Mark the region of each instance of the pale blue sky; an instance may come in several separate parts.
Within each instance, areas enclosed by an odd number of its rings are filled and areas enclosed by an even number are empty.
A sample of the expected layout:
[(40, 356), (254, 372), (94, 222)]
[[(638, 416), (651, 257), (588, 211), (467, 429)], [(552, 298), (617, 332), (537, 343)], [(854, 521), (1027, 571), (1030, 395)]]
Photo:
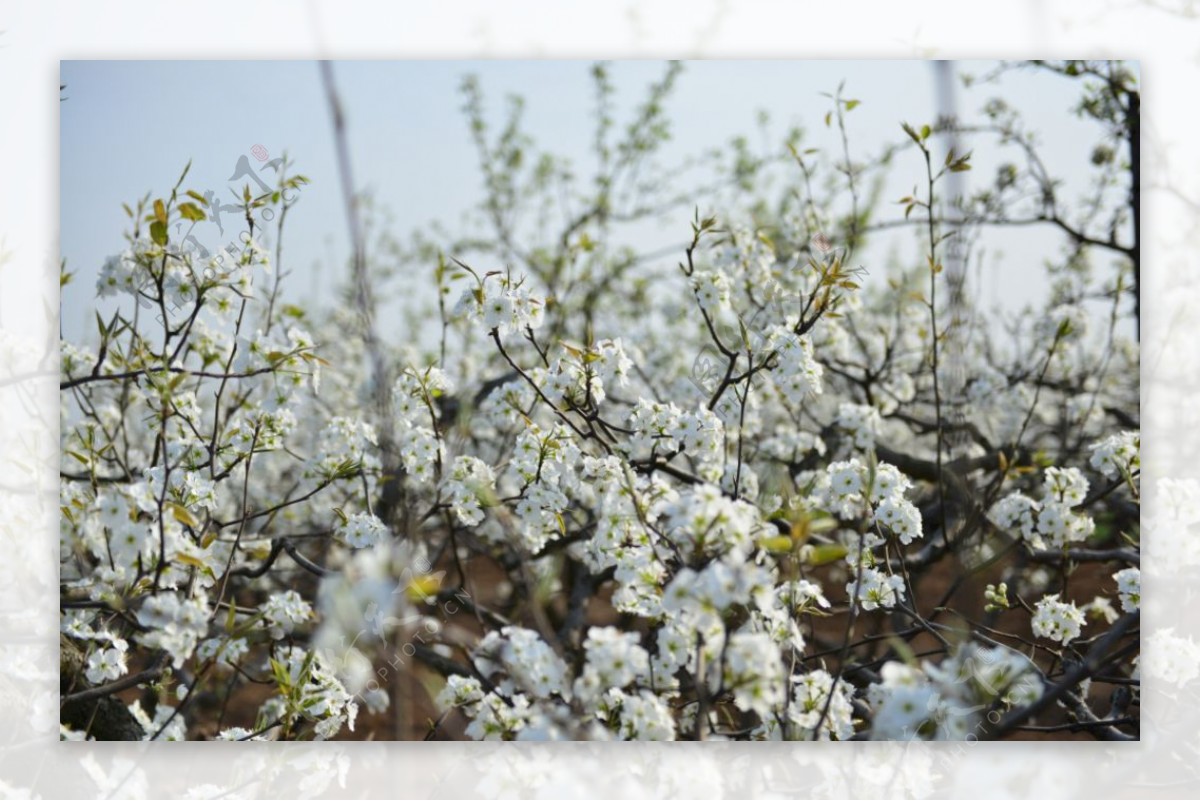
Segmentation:
[[(285, 151), (313, 182), (290, 214), (285, 239), (285, 263), (294, 272), (288, 292), (294, 302), (326, 299), (345, 265), (347, 241), (326, 100), (317, 63), (276, 61), (235, 62), (63, 61), (61, 75), (67, 100), (61, 104), (61, 254), (78, 277), (63, 293), (63, 331), (70, 338), (89, 331), (95, 276), (105, 257), (121, 250), (126, 219), (120, 205), (149, 192), (167, 192), (189, 158), (194, 163), (184, 187), (216, 191), (227, 198), (238, 157), (259, 168), (250, 148), (260, 143), (273, 158)], [(459, 82), (466, 72), (478, 73), (493, 120), (500, 121), (505, 94), (526, 96), (525, 127), (541, 145), (586, 165), (592, 133), (593, 92), (588, 61), (368, 61), (336, 63), (335, 74), (345, 107), (356, 180), (390, 210), (403, 233), (435, 219), (452, 223), (480, 197), (481, 178), (463, 114)], [(899, 121), (928, 122), (936, 115), (932, 64), (919, 61), (688, 61), (667, 107), (674, 135), (662, 158), (671, 164), (745, 134), (755, 143), (757, 110), (768, 110), (778, 134), (795, 122), (809, 130), (811, 146), (838, 148), (836, 134), (821, 123), (829, 102), (819, 95), (846, 81), (846, 95), (863, 101), (848, 119), (855, 153), (864, 154), (899, 136)], [(1065, 197), (1081, 194), (1092, 132), (1068, 111), (1078, 86), (1049, 75), (1014, 75), (997, 87), (959, 91), (959, 111), (972, 117), (987, 98), (1001, 92), (1043, 135), (1048, 163), (1072, 182)], [(1056, 237), (1027, 229), (1000, 242), (1009, 263), (985, 280), (982, 292), (1011, 304), (1025, 297)], [(618, 126), (664, 68), (660, 61), (613, 63)], [(649, 251), (680, 240), (687, 231), (685, 222), (678, 232), (639, 231), (636, 245)], [(210, 221), (196, 232), (205, 246), (216, 247), (232, 237), (228, 224), (223, 238)], [(903, 170), (896, 196), (908, 192), (921, 167), (916, 163)], [(990, 180), (996, 166), (983, 155), (969, 180)], [(977, 73), (988, 65), (959, 65)]]

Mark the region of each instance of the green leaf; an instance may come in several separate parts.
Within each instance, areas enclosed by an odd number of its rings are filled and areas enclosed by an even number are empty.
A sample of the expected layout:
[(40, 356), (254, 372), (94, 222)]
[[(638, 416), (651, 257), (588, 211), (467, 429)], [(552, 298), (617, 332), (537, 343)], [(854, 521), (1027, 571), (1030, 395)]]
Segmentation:
[(861, 101), (855, 99), (853, 100), (848, 100), (844, 101), (845, 105), (845, 108), (847, 112), (851, 111), (859, 105), (860, 105)]
[(165, 226), (168, 221), (168, 219), (164, 203), (161, 199), (156, 199), (154, 202), (154, 216), (157, 221)]
[(175, 561), (193, 567), (200, 569), (204, 569), (207, 567), (202, 560), (189, 554), (181, 553), (175, 554)]
[(920, 133), (920, 137), (922, 141), (926, 140), (931, 135), (932, 131), (931, 127), (927, 124), (922, 126)]
[(767, 552), (780, 554), (791, 552), (794, 542), (791, 537), (784, 535), (777, 535), (759, 540), (759, 546)]
[(357, 477), (361, 469), (361, 462), (351, 459), (346, 459), (334, 467), (330, 477), (334, 479), (345, 479)]
[(272, 672), (277, 684), (282, 688), (286, 688), (290, 686), (290, 676), (285, 666), (279, 661), (270, 657), (269, 662)]
[(168, 240), (167, 227), (164, 222), (156, 221), (150, 225), (150, 234), (153, 241), (160, 246), (165, 246)]
[(807, 553), (807, 561), (810, 565), (819, 566), (833, 562), (843, 558), (847, 555), (848, 550), (844, 545), (836, 544), (822, 544), (813, 546)]
[(194, 529), (199, 528), (200, 522), (187, 508), (179, 504), (172, 502), (166, 502), (164, 505), (172, 514), (177, 521)]
[(180, 213), (185, 219), (197, 222), (206, 220), (206, 215), (195, 203), (185, 202), (178, 206)]

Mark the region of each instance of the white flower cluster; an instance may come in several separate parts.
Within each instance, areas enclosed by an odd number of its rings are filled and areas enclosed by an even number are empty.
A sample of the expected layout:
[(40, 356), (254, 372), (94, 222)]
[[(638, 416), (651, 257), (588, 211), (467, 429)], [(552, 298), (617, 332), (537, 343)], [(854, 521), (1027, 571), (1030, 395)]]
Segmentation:
[(96, 362), (97, 356), (92, 350), (85, 345), (76, 345), (64, 340), (60, 342), (60, 373), (65, 377), (83, 374), (91, 371)]
[(841, 403), (838, 408), (836, 423), (838, 428), (849, 437), (854, 449), (861, 451), (867, 451), (873, 449), (882, 426), (882, 419), (878, 410), (872, 406), (848, 403)]
[(203, 641), (196, 650), (196, 656), (201, 660), (214, 660), (217, 664), (227, 666), (235, 665), (250, 651), (245, 637), (223, 638), (214, 637)]
[(376, 468), (380, 465), (376, 454), (378, 439), (374, 427), (359, 418), (337, 416), (330, 420), (318, 437), (317, 448), (309, 463), (309, 475), (329, 477), (338, 475), (341, 468), (359, 465), (367, 469)]
[(730, 289), (728, 279), (724, 273), (717, 271), (697, 271), (691, 278), (692, 287), (700, 307), (711, 316), (728, 307), (730, 300)]
[(721, 633), (724, 614), (734, 606), (748, 604), (756, 592), (765, 589), (764, 582), (769, 581), (769, 573), (764, 567), (731, 554), (726, 558), (713, 560), (699, 570), (686, 567), (679, 570), (667, 586), (663, 594), (662, 608), (668, 615), (672, 624), (706, 632), (716, 636)]
[(783, 325), (772, 328), (767, 334), (764, 347), (777, 353), (777, 363), (771, 374), (775, 385), (790, 404), (798, 404), (811, 396), (823, 393), (823, 377), (824, 369), (814, 356), (813, 342), (808, 335), (797, 335), (790, 329)]
[(824, 440), (810, 432), (798, 430), (794, 424), (779, 424), (774, 430), (773, 434), (760, 440), (760, 447), (763, 454), (775, 460), (789, 464), (797, 462), (810, 453), (815, 453), (819, 456), (824, 456), (827, 450)]
[(594, 627), (589, 630), (583, 645), (586, 661), (582, 672), (573, 685), (574, 696), (584, 701), (598, 702), (602, 695), (611, 688), (622, 689), (633, 683), (648, 679), (650, 662), (649, 653), (641, 646), (636, 632), (623, 632), (613, 627)]
[(596, 528), (593, 536), (572, 551), (596, 575), (612, 566), (617, 586), (612, 599), (615, 608), (623, 612), (653, 618), (661, 614), (660, 597), (667, 573), (663, 558), (655, 550), (648, 525), (658, 517), (661, 500), (676, 496), (660, 479), (637, 474), (617, 456), (585, 457), (579, 491), (585, 502), (597, 511)]
[[(77, 640), (96, 642), (96, 646), (90, 650), (94, 653), (113, 651), (123, 654), (128, 651), (128, 642), (105, 628), (94, 631), (89, 613), (82, 610), (68, 610), (60, 622), (60, 628), (63, 633)], [(109, 656), (96, 656), (96, 666), (104, 666), (107, 671), (115, 670), (117, 658), (109, 654)], [(124, 668), (124, 657), (120, 657), (121, 664)], [(89, 677), (90, 682), (96, 683), (96, 679)], [(89, 654), (89, 665), (92, 658)], [(123, 675), (123, 671), (119, 675)]]
[(241, 462), (253, 453), (279, 449), (296, 428), (297, 422), (294, 412), (286, 406), (270, 408), (271, 404), (264, 402), (256, 406), (244, 409), (235, 414), (225, 429), (224, 444), (220, 454), (220, 462), (224, 470)]
[(493, 680), (496, 690), (509, 697), (518, 692), (540, 699), (546, 699), (554, 696), (569, 697), (567, 665), (535, 631), (515, 626), (506, 626), (498, 631), (492, 631), (482, 640), (475, 652), (475, 665), (482, 675)]
[(902, 601), (906, 595), (904, 579), (897, 574), (887, 574), (870, 567), (861, 567), (861, 581), (856, 577), (847, 584), (847, 594), (861, 604), (862, 609), (869, 611), (878, 608), (893, 608), (898, 601)]
[(150, 536), (154, 527), (141, 515), (152, 516), (157, 510), (157, 502), (148, 485), (144, 483), (126, 490), (115, 487), (102, 488), (96, 494), (94, 505), (97, 515), (90, 518), (85, 530), (86, 541), (95, 557), (108, 561), (113, 569), (126, 570), (133, 568), (139, 558), (148, 558), (154, 553), (153, 542)]
[(819, 669), (792, 678), (792, 698), (787, 710), (787, 720), (799, 731), (793, 731), (792, 736), (798, 739), (836, 740), (847, 740), (854, 735), (853, 718), (853, 703), (854, 689), (843, 679), (836, 679), (827, 671)]
[[(565, 527), (563, 516), (570, 503), (566, 492), (577, 486), (576, 466), (580, 460), (580, 451), (566, 426), (560, 424), (546, 430), (531, 422), (518, 436), (509, 466), (524, 484), (514, 510), (521, 523), (514, 531), (518, 544), (525, 550), (532, 553), (539, 550), (548, 542), (561, 536)], [(498, 535), (485, 531), (485, 536), (494, 537)]]
[(489, 332), (495, 330), (502, 334), (523, 332), (527, 329), (539, 329), (544, 319), (545, 301), (532, 294), (522, 280), (514, 280), (510, 276), (497, 273), (491, 273), (483, 277), (477, 286), (465, 290), (456, 307), (456, 314), (482, 320), (484, 329)]
[(295, 388), (301, 386), (306, 376), (310, 376), (314, 389), (319, 386), (319, 362), (313, 354), (313, 340), (305, 331), (294, 327), (287, 330), (281, 338), (279, 328), (270, 334), (260, 329), (255, 331), (254, 336), (237, 336), (236, 341), (237, 348), (230, 368), (236, 373), (270, 372), (277, 383)]
[(316, 737), (323, 740), (333, 737), (345, 726), (353, 731), (358, 711), (358, 704), (320, 654), (293, 645), (283, 649), (270, 663), (281, 694), (268, 699), (260, 708), (259, 720), (270, 722), (275, 719), (290, 722), (301, 718), (316, 722), (315, 731)]
[(374, 515), (363, 511), (346, 517), (334, 528), (334, 538), (352, 548), (363, 548), (375, 546), (385, 541), (388, 535), (388, 530), (385, 524)]
[(120, 254), (108, 257), (102, 266), (97, 280), (96, 293), (99, 298), (111, 297), (119, 293), (134, 295), (151, 283), (152, 277), (147, 262), (148, 254), (159, 252), (157, 246), (149, 240), (143, 238), (132, 241), (130, 248)]
[(471, 721), (466, 730), (467, 736), (475, 740), (506, 740), (519, 739), (521, 731), (526, 728), (531, 712), (528, 698), (520, 693), (510, 699), (493, 692), (484, 692), (480, 681), (473, 677), (452, 676), (436, 700), (442, 708), (458, 707)]
[(1002, 530), (1015, 530), (1019, 532), (1021, 537), (1027, 541), (1034, 541), (1037, 522), (1037, 514), (1041, 505), (1033, 499), (1018, 492), (1007, 495), (992, 506), (989, 515), (993, 522)]
[(148, 741), (154, 738), (158, 741), (182, 741), (186, 739), (186, 720), (184, 714), (177, 714), (177, 708), (164, 703), (159, 703), (155, 708), (155, 715), (152, 717), (143, 709), (139, 700), (135, 700), (128, 708), (130, 713), (143, 729), (143, 741)]
[(420, 424), (432, 425), (438, 416), (435, 400), (453, 391), (453, 383), (443, 371), (436, 367), (429, 367), (422, 370), (411, 367), (402, 370), (392, 387), (393, 410), (399, 429), (404, 430)]
[(688, 556), (707, 554), (719, 555), (734, 551), (746, 551), (764, 525), (756, 507), (744, 501), (731, 499), (724, 495), (717, 486), (709, 484), (699, 484), (662, 501), (657, 508), (657, 515), (663, 522), (663, 529), (668, 539)]
[(278, 640), (293, 632), (296, 626), (311, 619), (313, 615), (311, 607), (295, 590), (288, 590), (284, 592), (272, 594), (260, 608), (271, 637)]
[(663, 484), (650, 478), (636, 474), (619, 456), (611, 455), (603, 457), (584, 456), (580, 491), (583, 499), (597, 510), (597, 527), (595, 535), (588, 541), (582, 555), (596, 572), (616, 564), (615, 550), (623, 546), (650, 546), (649, 535), (641, 520), (650, 513), (650, 499), (668, 492)]
[(400, 447), (401, 459), (409, 480), (418, 485), (429, 483), (434, 480), (437, 468), (445, 456), (445, 449), (441, 439), (434, 430), (423, 426), (415, 426), (400, 433)]
[(494, 388), (484, 399), (478, 410), (478, 415), (471, 421), (472, 429), (478, 436), (491, 436), (499, 431), (525, 424), (527, 413), (534, 405), (537, 399), (536, 392), (524, 378), (518, 377)]
[(85, 675), (89, 682), (95, 685), (101, 684), (114, 680), (127, 673), (126, 656), (128, 644), (124, 639), (114, 638), (110, 647), (100, 647), (88, 654), (85, 671)]
[(874, 517), (878, 523), (895, 534), (904, 545), (912, 544), (913, 540), (923, 537), (923, 526), (920, 513), (914, 504), (905, 498), (903, 493), (908, 486), (908, 481), (893, 465), (879, 464), (870, 496), (874, 509)]
[(1086, 499), (1089, 483), (1078, 468), (1064, 468), (1048, 467), (1045, 472), (1042, 502), (1038, 502), (1020, 493), (1010, 494), (993, 505), (989, 516), (997, 526), (1005, 530), (1017, 530), (1030, 547), (1040, 549), (1061, 549), (1086, 540), (1095, 530), (1094, 520), (1088, 515), (1073, 511)]
[(148, 303), (157, 296), (156, 284), (161, 277), (164, 304), (171, 310), (195, 304), (201, 292), (218, 291), (224, 295), (235, 293), (241, 296), (250, 295), (255, 267), (269, 268), (266, 252), (255, 240), (250, 239), (235, 260), (228, 249), (201, 260), (196, 253), (173, 242), (164, 246), (143, 237), (132, 241), (128, 249), (107, 259), (101, 268), (96, 285), (97, 296), (103, 298), (123, 294), (137, 297), (140, 303)]
[(1127, 431), (1111, 435), (1090, 446), (1092, 453), (1089, 464), (1103, 475), (1110, 478), (1127, 477), (1140, 470), (1140, 432)]
[(886, 662), (880, 670), (881, 681), (868, 686), (866, 699), (873, 712), (871, 733), (873, 739), (900, 740), (962, 740), (974, 732), (979, 724), (979, 713), (997, 702), (1009, 707), (1029, 704), (1041, 697), (1043, 690), (1041, 675), (1034, 664), (1023, 654), (1003, 646), (986, 648), (967, 642), (939, 665), (927, 663), (921, 668), (898, 662)]
[(445, 458), (445, 446), (435, 427), (440, 417), (435, 400), (452, 391), (452, 383), (443, 371), (434, 366), (421, 371), (410, 368), (403, 371), (393, 386), (393, 404), (399, 440), (401, 459), (409, 480), (418, 485), (431, 483)]
[(547, 370), (539, 370), (536, 378), (542, 393), (551, 403), (560, 408), (568, 408), (573, 407), (583, 409), (598, 407), (604, 400), (606, 396), (603, 382), (598, 372), (588, 363), (568, 358), (557, 358)]
[(774, 287), (776, 283), (772, 270), (777, 260), (775, 252), (769, 240), (762, 234), (744, 225), (733, 223), (730, 227), (729, 235), (715, 253), (716, 263), (725, 271), (732, 275), (736, 275), (764, 292)]
[(172, 658), (172, 665), (178, 669), (192, 654), (200, 640), (207, 633), (209, 616), (208, 604), (201, 598), (182, 598), (176, 593), (160, 593), (146, 598), (137, 614), (138, 623), (146, 628), (146, 632), (140, 635), (138, 641), (146, 647), (165, 650)]
[(724, 654), (725, 659), (722, 679), (726, 688), (732, 690), (735, 702), (739, 708), (757, 713), (764, 720), (786, 700), (786, 677), (778, 646), (767, 634), (739, 631), (730, 636)]
[[(459, 708), (470, 720), (466, 734), (475, 739), (565, 739), (580, 726), (593, 737), (612, 736), (633, 740), (673, 739), (676, 726), (666, 699), (641, 686), (649, 680), (650, 660), (636, 633), (622, 632), (610, 627), (592, 627), (583, 643), (585, 661), (582, 670), (572, 683), (566, 663), (535, 632), (511, 625), (487, 635), (474, 651), (474, 663), (490, 685), (487, 689), (477, 677), (450, 676), (436, 701), (442, 708)], [(582, 709), (586, 716), (581, 723), (571, 710)]]
[(1079, 637), (1085, 621), (1084, 615), (1072, 601), (1061, 601), (1058, 594), (1044, 596), (1036, 605), (1032, 621), (1032, 631), (1035, 636), (1042, 637), (1066, 644)]
[(672, 403), (659, 403), (640, 398), (630, 416), (630, 427), (634, 430), (629, 442), (632, 452), (667, 457), (682, 451), (696, 463), (699, 475), (709, 481), (718, 481), (724, 472), (722, 465), (724, 453), (724, 425), (717, 415), (703, 405), (694, 412), (685, 412)]
[(598, 407), (606, 398), (605, 385), (624, 386), (628, 384), (628, 374), (632, 364), (619, 340), (602, 340), (587, 349), (563, 344), (564, 355), (554, 360), (549, 369), (537, 371), (537, 379), (543, 395), (553, 404), (561, 405), (565, 402), (570, 406), (582, 409)]
[(1069, 508), (1080, 504), (1086, 499), (1089, 483), (1078, 468), (1065, 468), (1049, 467), (1045, 469), (1044, 482), (1044, 495), (1047, 501), (1056, 501)]
[(1039, 333), (1042, 339), (1049, 341), (1061, 335), (1064, 342), (1076, 342), (1084, 338), (1087, 334), (1091, 317), (1086, 309), (1076, 304), (1063, 303), (1050, 309), (1039, 325)]
[(614, 687), (604, 696), (599, 712), (606, 716), (618, 716), (618, 733), (621, 739), (635, 741), (663, 741), (675, 739), (676, 727), (671, 708), (667, 700), (647, 689), (627, 693)]
[(864, 500), (862, 495), (865, 484), (866, 468), (858, 458), (830, 463), (826, 469), (828, 484), (828, 499), (835, 508), (846, 516), (853, 516), (856, 509), (860, 509)]
[(1128, 612), (1137, 611), (1140, 607), (1140, 569), (1136, 567), (1129, 567), (1114, 573), (1113, 578), (1117, 582), (1118, 593), (1123, 611)]
[(830, 463), (822, 478), (827, 482), (814, 498), (819, 508), (826, 508), (842, 517), (850, 519), (864, 515), (894, 535), (905, 545), (923, 537), (923, 524), (920, 512), (904, 495), (912, 486), (910, 480), (893, 465), (878, 462), (873, 469), (855, 457), (848, 460)]
[(486, 464), (474, 456), (457, 456), (452, 464), (449, 473), (443, 481), (443, 487), (455, 518), (464, 526), (476, 526), (484, 519), (483, 507), (494, 504), (495, 472)]

